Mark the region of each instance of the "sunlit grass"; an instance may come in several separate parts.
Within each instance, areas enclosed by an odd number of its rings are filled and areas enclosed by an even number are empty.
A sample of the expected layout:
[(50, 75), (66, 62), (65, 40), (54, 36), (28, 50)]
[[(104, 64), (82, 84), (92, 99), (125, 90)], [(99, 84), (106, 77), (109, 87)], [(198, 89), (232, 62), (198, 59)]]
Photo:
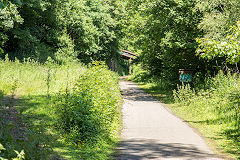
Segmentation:
[[(67, 88), (71, 90), (76, 82), (76, 81), (88, 68), (80, 64), (58, 65), (49, 63), (44, 65), (34, 62), (25, 62), (25, 63), (5, 61), (0, 61), (0, 100), (2, 93), (5, 97), (7, 96), (14, 97), (14, 106), (19, 112), (19, 120), (24, 126), (26, 137), (26, 141), (12, 139), (10, 131), (7, 126), (11, 126), (12, 124), (17, 122), (2, 123), (3, 118), (0, 121), (0, 134), (0, 143), (4, 144), (6, 148), (12, 155), (8, 154), (8, 157), (15, 157), (13, 149), (19, 151), (24, 150), (26, 154), (26, 159), (52, 159), (61, 158), (74, 160), (85, 159), (109, 159), (113, 153), (119, 138), (118, 132), (112, 133), (110, 139), (99, 139), (96, 143), (84, 142), (77, 146), (73, 143), (69, 142), (60, 132), (54, 128), (56, 122), (56, 118), (52, 106), (53, 100), (57, 93), (61, 92)], [(119, 129), (120, 125), (116, 120), (112, 126), (117, 130)], [(10, 135), (10, 139), (7, 137), (1, 137), (1, 135)], [(3, 112), (2, 108), (0, 112)]]
[(207, 142), (212, 149), (217, 153), (223, 156), (228, 159), (232, 159), (234, 156), (237, 160), (237, 157), (239, 157), (239, 149), (235, 146), (240, 144), (239, 143), (235, 143), (234, 140), (228, 137), (225, 132), (227, 130), (234, 130), (236, 129), (231, 122), (224, 122), (224, 117), (220, 118), (214, 113), (207, 110), (202, 109), (198, 108), (193, 108), (193, 106), (183, 106), (179, 107), (175, 105), (170, 107), (174, 112), (177, 115), (182, 118), (192, 126), (197, 129), (200, 133), (206, 137)]
[(65, 159), (77, 160), (82, 159), (86, 159), (90, 160), (95, 159), (108, 159), (113, 153), (119, 138), (116, 132), (111, 139), (107, 140), (106, 139), (100, 140), (97, 143), (93, 144), (84, 143), (77, 145), (70, 143), (50, 126), (54, 123), (55, 118), (52, 109), (48, 107), (48, 100), (46, 96), (28, 96), (26, 97), (22, 97), (22, 99), (18, 99), (19, 102), (17, 107), (24, 117), (25, 122), (28, 127), (29, 131), (34, 132), (34, 136), (38, 139), (44, 144), (52, 148), (52, 151), (49, 151), (49, 158), (56, 157), (61, 157)]
[(212, 90), (205, 90), (198, 88), (198, 92), (196, 93), (190, 88), (187, 87), (182, 89), (179, 94), (181, 96), (175, 102), (173, 92), (171, 87), (167, 88), (167, 84), (162, 84), (165, 82), (160, 79), (160, 83), (156, 81), (151, 78), (145, 78), (141, 81), (137, 81), (140, 88), (154, 96), (158, 100), (166, 104), (177, 115), (183, 119), (193, 127), (196, 128), (199, 133), (204, 136), (206, 140), (209, 145), (214, 151), (222, 156), (226, 159), (240, 159), (240, 131), (237, 125), (239, 125), (236, 119), (236, 113), (239, 117), (239, 111), (235, 110), (233, 104), (237, 104), (239, 100), (238, 96), (240, 87), (239, 79), (237, 75), (227, 75), (219, 74), (218, 76), (208, 81), (208, 84), (203, 85)]

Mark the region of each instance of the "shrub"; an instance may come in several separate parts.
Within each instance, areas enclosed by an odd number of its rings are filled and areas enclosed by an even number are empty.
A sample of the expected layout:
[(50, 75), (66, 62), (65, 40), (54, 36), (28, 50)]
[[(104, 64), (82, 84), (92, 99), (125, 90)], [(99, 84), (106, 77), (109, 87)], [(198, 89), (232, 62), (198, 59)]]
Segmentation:
[(178, 90), (174, 90), (174, 96), (176, 104), (180, 106), (189, 106), (194, 111), (210, 112), (212, 112), (222, 119), (226, 122), (233, 122), (239, 129), (240, 115), (240, 78), (238, 74), (232, 74), (228, 73), (226, 76), (222, 71), (218, 75), (212, 78), (205, 81), (207, 84), (202, 86), (208, 86), (207, 89), (200, 89), (196, 94), (194, 89), (191, 89), (189, 85), (178, 86)]
[[(8, 152), (10, 151), (5, 149), (7, 148), (3, 148), (5, 147), (0, 143), (0, 159), (3, 160), (9, 160), (4, 158), (7, 153), (8, 155), (9, 153)], [(13, 160), (24, 160), (25, 159), (24, 154), (25, 154), (23, 150), (19, 153), (18, 151), (14, 150), (16, 155), (17, 155), (17, 157), (12, 159)], [(2, 157), (3, 155), (4, 157)]]
[(65, 91), (60, 92), (53, 101), (54, 102), (53, 107), (55, 108), (56, 124), (57, 128), (64, 133), (64, 134), (71, 142), (76, 143), (82, 143), (88, 141), (92, 142), (103, 136), (109, 136), (113, 130), (112, 125), (115, 120), (119, 118), (119, 107), (120, 93), (118, 85), (118, 80), (117, 76), (106, 68), (103, 64), (99, 63), (95, 63), (90, 66), (86, 71), (81, 74), (76, 82), (73, 89), (66, 88)]
[(131, 76), (131, 80), (135, 81), (136, 82), (145, 82), (149, 80), (152, 76), (149, 71), (143, 69), (143, 68), (139, 63), (137, 66), (136, 64), (133, 68), (133, 74)]
[(195, 90), (193, 89), (191, 89), (190, 84), (181, 84), (183, 85), (178, 85), (177, 88), (177, 90), (173, 90), (174, 99), (177, 104), (182, 106), (187, 105), (189, 105), (194, 97), (195, 95)]

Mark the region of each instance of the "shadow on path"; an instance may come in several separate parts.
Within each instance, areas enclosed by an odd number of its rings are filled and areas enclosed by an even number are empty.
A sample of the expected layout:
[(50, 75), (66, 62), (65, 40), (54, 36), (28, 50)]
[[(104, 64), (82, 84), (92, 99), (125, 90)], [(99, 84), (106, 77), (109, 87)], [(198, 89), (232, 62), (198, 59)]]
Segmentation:
[(128, 160), (159, 159), (183, 159), (187, 160), (196, 159), (208, 159), (206, 158), (215, 156), (213, 154), (205, 153), (201, 151), (192, 145), (188, 145), (179, 143), (160, 143), (155, 140), (141, 139), (130, 139), (132, 140), (128, 140), (122, 141), (119, 147), (118, 152), (122, 155), (114, 160)]
[(157, 102), (157, 100), (153, 98), (153, 97), (146, 93), (142, 90), (139, 88), (132, 86), (134, 87), (130, 87), (127, 89), (122, 89), (122, 91), (121, 92), (124, 98), (124, 99), (132, 101), (146, 101), (155, 102), (153, 101)]
[(123, 129), (121, 135), (123, 139), (120, 143), (114, 160), (149, 160), (153, 159), (162, 160), (211, 160), (217, 160), (217, 156), (206, 144), (202, 138), (198, 135), (188, 126), (181, 120), (172, 114), (166, 109), (154, 98), (150, 95), (139, 89), (135, 83), (125, 81), (121, 81), (120, 84), (124, 101), (122, 112), (123, 125)]

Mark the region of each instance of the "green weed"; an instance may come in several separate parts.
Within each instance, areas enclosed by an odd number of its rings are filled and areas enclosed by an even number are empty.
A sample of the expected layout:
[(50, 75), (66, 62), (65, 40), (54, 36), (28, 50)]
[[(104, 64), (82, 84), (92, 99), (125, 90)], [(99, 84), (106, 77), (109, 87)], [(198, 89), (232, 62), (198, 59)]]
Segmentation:
[(103, 137), (107, 138), (113, 134), (112, 132), (114, 121), (119, 120), (119, 108), (120, 94), (118, 86), (118, 82), (117, 77), (113, 79), (114, 75), (102, 65), (93, 65), (87, 70), (83, 73), (79, 75), (79, 79), (75, 83), (73, 90), (69, 90), (67, 89), (57, 94), (56, 99), (53, 99), (53, 108), (55, 108), (55, 112), (57, 120), (56, 125), (58, 128), (66, 133), (66, 137), (75, 144), (89, 143), (94, 142), (98, 139)]
[[(239, 142), (240, 138), (240, 125), (239, 127), (240, 119), (240, 112), (239, 108), (240, 104), (240, 78), (238, 74), (231, 74), (225, 75), (221, 72), (216, 76), (207, 80), (208, 89), (198, 89), (198, 92), (196, 92), (187, 85), (179, 87), (178, 86), (178, 90), (174, 91), (174, 95), (175, 101), (177, 106), (172, 108), (176, 113), (202, 132), (208, 138), (213, 141), (225, 152), (231, 154), (236, 158), (240, 158), (240, 154), (239, 150), (240, 144)], [(207, 85), (202, 85), (205, 87)]]
[[(17, 151), (14, 152), (17, 154), (17, 157), (16, 157), (11, 160), (24, 160), (25, 159), (24, 155), (24, 151), (22, 150), (20, 153)], [(8, 160), (6, 159), (3, 157), (2, 157), (1, 153), (4, 152), (8, 151), (5, 149), (7, 148), (3, 148), (5, 147), (0, 143), (0, 159), (3, 160)]]
[[(5, 100), (8, 96), (13, 98), (14, 107), (2, 106), (0, 109), (0, 116), (7, 114), (16, 117), (11, 120), (4, 118), (0, 119), (0, 143), (2, 143), (8, 152), (5, 151), (4, 158), (13, 158), (18, 155), (13, 150), (24, 150), (26, 159), (54, 159), (58, 158), (73, 159), (108, 159), (116, 145), (118, 139), (119, 119), (119, 110), (120, 92), (118, 86), (118, 76), (106, 69), (105, 65), (93, 64), (88, 67), (75, 63), (63, 65), (59, 65), (49, 62), (43, 65), (31, 60), (24, 60), (23, 64), (18, 61), (13, 62), (6, 59), (6, 61), (0, 61), (0, 99)], [(13, 109), (17, 109), (18, 113), (12, 112)]]
[(177, 85), (177, 90), (173, 90), (173, 94), (175, 101), (178, 105), (186, 105), (190, 104), (193, 99), (194, 99), (195, 95), (195, 90), (193, 89), (191, 89), (190, 84), (185, 84), (187, 85), (181, 84), (183, 85)]

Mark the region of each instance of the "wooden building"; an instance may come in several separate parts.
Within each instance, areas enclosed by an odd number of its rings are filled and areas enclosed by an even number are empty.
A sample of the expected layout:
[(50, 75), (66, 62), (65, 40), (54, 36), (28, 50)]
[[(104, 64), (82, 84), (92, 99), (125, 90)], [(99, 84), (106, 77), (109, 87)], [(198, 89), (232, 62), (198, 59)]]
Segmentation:
[(131, 74), (132, 70), (132, 65), (131, 67), (132, 63), (131, 65), (132, 60), (136, 58), (137, 55), (129, 51), (125, 50), (120, 50), (119, 52), (122, 57), (123, 58), (129, 60), (129, 74)]

